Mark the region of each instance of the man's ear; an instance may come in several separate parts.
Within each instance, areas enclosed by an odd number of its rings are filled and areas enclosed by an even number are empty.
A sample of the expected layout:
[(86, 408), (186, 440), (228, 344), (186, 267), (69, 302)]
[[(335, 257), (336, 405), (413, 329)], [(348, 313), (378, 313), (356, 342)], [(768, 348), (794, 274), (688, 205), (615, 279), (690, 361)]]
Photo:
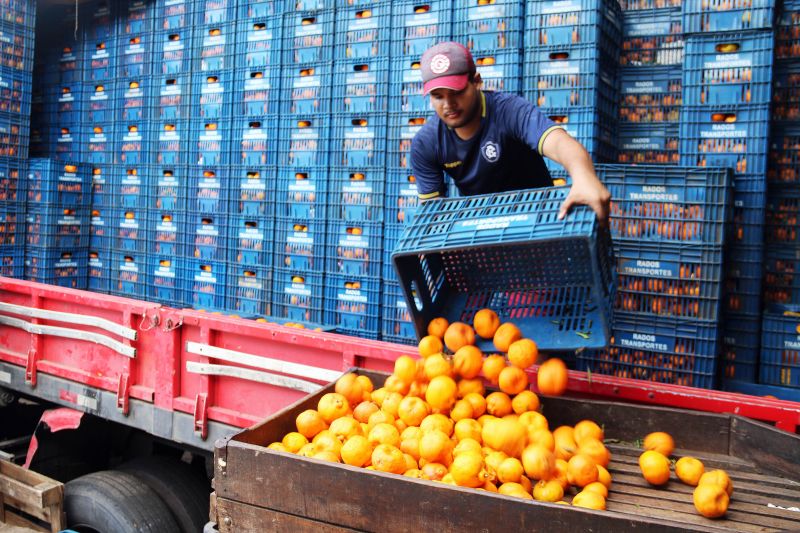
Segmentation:
[(472, 82), (475, 86), (477, 88), (481, 88), (482, 84), (482, 79), (480, 75), (481, 74), (477, 72), (473, 75), (472, 80)]

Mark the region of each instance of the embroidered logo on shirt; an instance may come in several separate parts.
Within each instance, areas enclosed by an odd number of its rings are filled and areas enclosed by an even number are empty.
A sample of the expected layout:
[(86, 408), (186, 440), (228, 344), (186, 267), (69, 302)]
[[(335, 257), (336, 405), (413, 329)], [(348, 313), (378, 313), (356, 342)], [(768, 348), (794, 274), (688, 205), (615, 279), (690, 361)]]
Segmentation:
[(456, 168), (457, 167), (461, 165), (462, 165), (463, 162), (461, 161), (455, 161), (453, 162), (449, 162), (444, 164), (444, 167), (448, 169)]
[(499, 145), (491, 141), (487, 141), (482, 147), (481, 152), (483, 156), (487, 161), (491, 163), (496, 162), (499, 158), (500, 152)]

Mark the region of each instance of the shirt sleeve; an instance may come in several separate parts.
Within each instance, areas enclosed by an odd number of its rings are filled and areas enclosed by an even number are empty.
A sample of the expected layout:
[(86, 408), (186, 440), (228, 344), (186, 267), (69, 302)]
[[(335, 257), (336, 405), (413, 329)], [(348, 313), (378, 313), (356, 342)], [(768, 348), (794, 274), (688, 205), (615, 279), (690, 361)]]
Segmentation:
[(512, 96), (503, 107), (504, 120), (507, 124), (511, 124), (514, 134), (534, 150), (541, 154), (545, 138), (555, 129), (562, 128), (551, 120), (534, 105), (525, 99), (517, 96)]
[(423, 127), (412, 140), (410, 156), (412, 169), (416, 180), (418, 195), (420, 199), (424, 200), (441, 196), (445, 196), (445, 186), (443, 176), (443, 171), (436, 162), (436, 140), (429, 129)]

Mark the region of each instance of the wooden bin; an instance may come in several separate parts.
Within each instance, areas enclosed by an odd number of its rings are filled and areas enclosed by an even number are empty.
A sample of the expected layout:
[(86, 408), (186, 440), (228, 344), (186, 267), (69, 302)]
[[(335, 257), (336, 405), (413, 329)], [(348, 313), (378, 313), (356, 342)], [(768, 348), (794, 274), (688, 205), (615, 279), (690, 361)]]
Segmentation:
[[(800, 437), (736, 415), (719, 415), (684, 410), (561, 397), (543, 397), (543, 411), (553, 428), (589, 418), (603, 425), (612, 460), (609, 467), (613, 480), (605, 512), (528, 500), (316, 460), (265, 448), (296, 428), (295, 417), (303, 410), (316, 407), (319, 397), (335, 388), (331, 384), (255, 426), (216, 443), (215, 462), (216, 517), (221, 532), (270, 530), (283, 531), (469, 531), (520, 531), (545, 529), (551, 531), (687, 531), (752, 531), (800, 529), (800, 513), (787, 509), (800, 503)], [(712, 521), (697, 514), (692, 503), (692, 489), (676, 479), (674, 473), (666, 488), (651, 487), (642, 477), (637, 463), (641, 450), (632, 443), (652, 431), (665, 431), (674, 436), (678, 447), (674, 456), (692, 455), (701, 459), (708, 469), (723, 468), (731, 475), (735, 489), (726, 517)], [(380, 385), (387, 375), (358, 370)], [(567, 501), (575, 492), (568, 491)]]
[[(64, 485), (59, 482), (5, 460), (0, 460), (0, 523), (29, 528), (35, 531), (46, 531), (59, 532), (67, 526), (63, 510), (63, 501)], [(19, 511), (50, 524), (50, 529), (41, 527), (17, 513)]]

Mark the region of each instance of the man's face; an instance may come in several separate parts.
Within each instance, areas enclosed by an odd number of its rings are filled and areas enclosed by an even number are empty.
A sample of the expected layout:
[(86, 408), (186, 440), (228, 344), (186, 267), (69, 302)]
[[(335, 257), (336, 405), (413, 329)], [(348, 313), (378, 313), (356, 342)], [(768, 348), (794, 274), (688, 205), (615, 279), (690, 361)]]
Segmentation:
[(478, 87), (480, 82), (477, 80), (468, 82), (466, 87), (460, 91), (442, 88), (433, 89), (430, 93), (430, 101), (439, 118), (450, 128), (460, 128), (472, 122), (480, 114), (480, 95)]

